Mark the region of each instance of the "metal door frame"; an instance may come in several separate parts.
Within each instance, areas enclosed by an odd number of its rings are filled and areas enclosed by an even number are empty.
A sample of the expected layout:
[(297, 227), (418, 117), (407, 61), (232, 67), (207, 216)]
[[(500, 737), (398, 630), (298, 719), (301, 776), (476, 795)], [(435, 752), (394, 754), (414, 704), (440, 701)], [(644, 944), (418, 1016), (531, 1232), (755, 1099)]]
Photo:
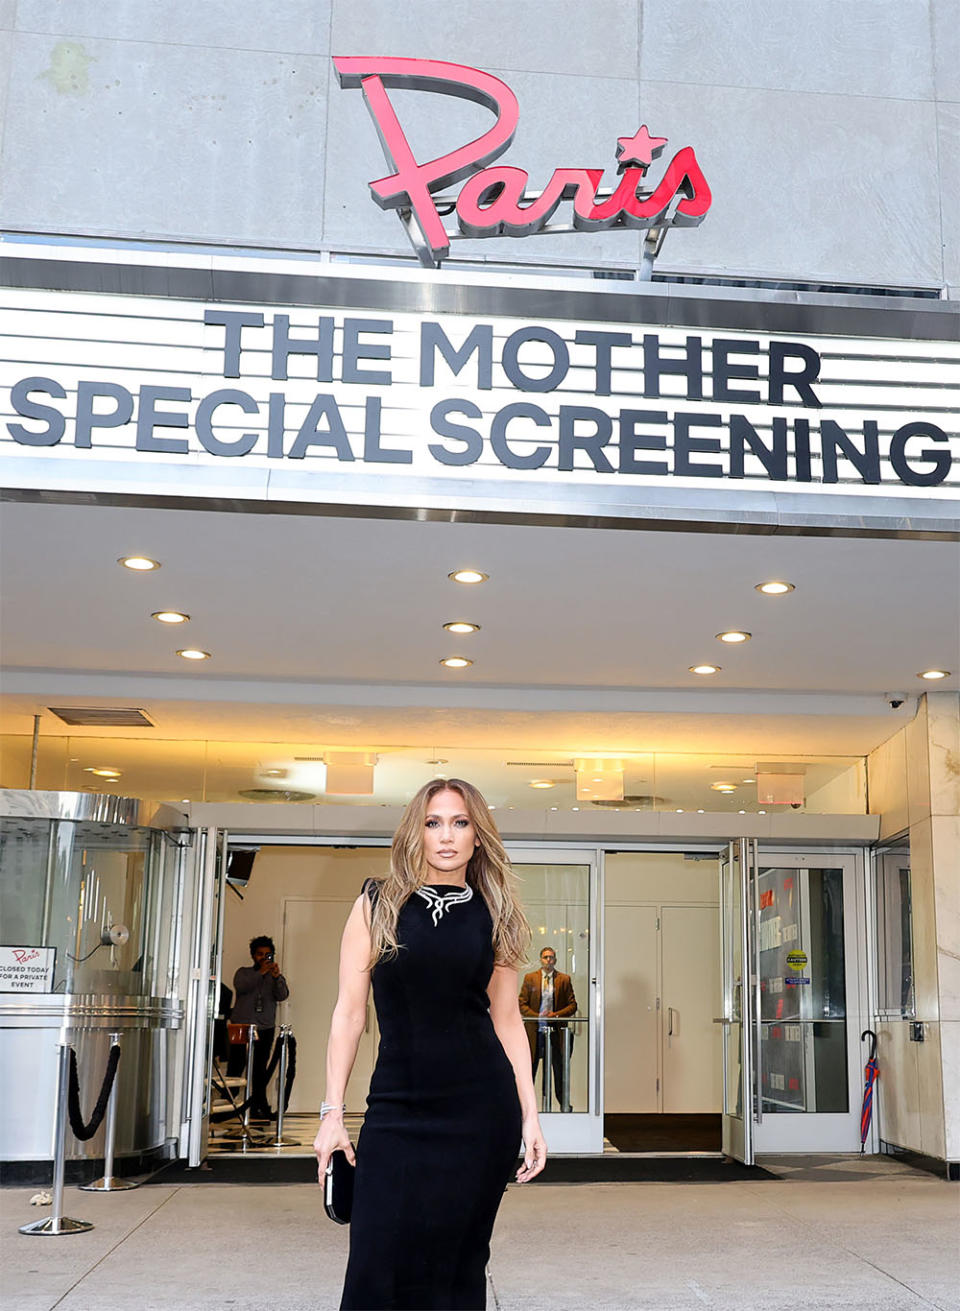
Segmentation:
[(603, 1084), (602, 961), (603, 851), (597, 844), (561, 844), (549, 845), (538, 842), (506, 842), (505, 847), (513, 865), (540, 864), (586, 866), (588, 870), (588, 906), (589, 920), (588, 965), (589, 993), (587, 1002), (588, 1032), (588, 1110), (584, 1112), (541, 1112), (540, 1120), (550, 1154), (600, 1154), (603, 1150)]
[[(754, 1066), (755, 1049), (753, 1016), (756, 1005), (754, 988), (759, 992), (759, 979), (754, 979), (749, 928), (749, 887), (756, 840), (743, 838), (728, 844), (726, 850), (719, 853), (719, 919), (722, 1014), (714, 1020), (722, 1026), (721, 1060), (722, 1064), (721, 1097), (722, 1153), (749, 1165), (754, 1163), (753, 1131), (756, 1117)], [(728, 1080), (730, 1065), (728, 1054), (731, 1041), (731, 1026), (739, 1022), (740, 1060), (739, 1088), (731, 1087)], [(737, 941), (740, 945), (741, 976), (738, 1008), (735, 1004), (736, 981), (733, 966), (733, 947)], [(735, 916), (731, 898), (727, 893), (727, 877), (732, 890), (735, 883), (739, 893), (739, 914)], [(740, 1105), (740, 1115), (727, 1112), (730, 1105)]]
[(198, 856), (193, 907), (185, 1033), (183, 1108), (179, 1151), (191, 1167), (198, 1167), (206, 1154), (209, 1128), (210, 1089), (213, 1053), (213, 1026), (219, 989), (223, 928), (224, 889), (228, 835), (226, 829), (202, 828), (198, 830)]

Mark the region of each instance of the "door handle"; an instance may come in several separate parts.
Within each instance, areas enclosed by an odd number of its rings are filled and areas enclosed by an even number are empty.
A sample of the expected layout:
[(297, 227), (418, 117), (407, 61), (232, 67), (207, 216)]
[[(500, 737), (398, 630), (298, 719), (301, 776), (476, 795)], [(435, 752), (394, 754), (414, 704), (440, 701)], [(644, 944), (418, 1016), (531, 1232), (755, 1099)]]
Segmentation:
[(712, 1023), (715, 1024), (729, 1025), (733, 1022), (729, 1018), (725, 1017), (716, 1017), (712, 1019)]
[(675, 1036), (674, 1023), (674, 1015), (677, 1013), (673, 1007), (668, 1007), (668, 1037)]

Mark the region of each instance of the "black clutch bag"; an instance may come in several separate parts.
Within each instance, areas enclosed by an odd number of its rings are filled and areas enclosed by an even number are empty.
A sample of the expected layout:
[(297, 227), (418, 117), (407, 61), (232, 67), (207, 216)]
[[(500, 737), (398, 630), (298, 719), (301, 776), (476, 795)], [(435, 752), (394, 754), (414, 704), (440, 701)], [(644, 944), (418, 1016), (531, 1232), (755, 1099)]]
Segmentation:
[(355, 1167), (350, 1164), (343, 1149), (332, 1152), (325, 1172), (324, 1195), (324, 1206), (327, 1216), (336, 1223), (343, 1225), (349, 1224), (351, 1218), (353, 1198)]

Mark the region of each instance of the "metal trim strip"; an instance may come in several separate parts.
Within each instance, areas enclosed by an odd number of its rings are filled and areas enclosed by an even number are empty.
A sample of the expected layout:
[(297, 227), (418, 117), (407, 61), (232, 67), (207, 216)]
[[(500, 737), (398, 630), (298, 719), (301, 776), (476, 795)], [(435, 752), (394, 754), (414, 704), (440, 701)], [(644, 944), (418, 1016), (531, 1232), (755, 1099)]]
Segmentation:
[[(918, 499), (892, 501), (858, 497), (851, 516), (838, 497), (828, 509), (809, 495), (776, 493), (764, 507), (744, 505), (739, 497), (732, 503), (713, 502), (710, 506), (635, 504), (603, 505), (599, 488), (590, 504), (552, 503), (551, 508), (532, 509), (527, 489), (519, 488), (515, 503), (501, 494), (499, 498), (455, 496), (448, 484), (442, 489), (452, 504), (425, 506), (421, 496), (410, 495), (409, 484), (402, 495), (396, 492), (393, 504), (364, 503), (353, 500), (316, 502), (259, 497), (201, 497), (45, 487), (0, 488), (0, 501), (34, 504), (72, 504), (267, 514), (290, 514), (378, 520), (409, 520), (422, 522), (506, 524), (576, 528), (829, 537), (945, 541), (960, 541), (960, 516), (947, 512), (958, 502), (937, 502)], [(385, 496), (385, 477), (377, 475), (376, 495)], [(352, 494), (360, 490), (356, 479)]]
[(960, 342), (960, 305), (953, 301), (840, 295), (749, 289), (706, 288), (684, 284), (598, 282), (589, 288), (555, 279), (539, 288), (494, 276), (482, 282), (412, 270), (404, 277), (352, 276), (342, 268), (324, 274), (177, 265), (175, 252), (168, 263), (145, 263), (81, 260), (8, 255), (0, 263), (0, 286), (37, 290), (94, 292), (211, 301), (317, 306), (377, 311), (605, 321), (661, 326), (742, 329), (799, 334), (824, 334)]

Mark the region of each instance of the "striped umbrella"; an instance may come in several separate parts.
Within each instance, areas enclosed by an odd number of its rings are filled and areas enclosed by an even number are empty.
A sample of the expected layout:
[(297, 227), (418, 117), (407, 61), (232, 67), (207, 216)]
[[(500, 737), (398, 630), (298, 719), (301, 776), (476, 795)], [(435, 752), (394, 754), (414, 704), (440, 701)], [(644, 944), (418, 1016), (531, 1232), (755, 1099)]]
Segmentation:
[(861, 1042), (870, 1037), (871, 1043), (870, 1054), (865, 1066), (864, 1077), (864, 1087), (861, 1114), (861, 1155), (864, 1155), (866, 1139), (868, 1135), (872, 1118), (874, 1085), (878, 1075), (877, 1046), (877, 1035), (873, 1030), (867, 1029), (861, 1035)]

